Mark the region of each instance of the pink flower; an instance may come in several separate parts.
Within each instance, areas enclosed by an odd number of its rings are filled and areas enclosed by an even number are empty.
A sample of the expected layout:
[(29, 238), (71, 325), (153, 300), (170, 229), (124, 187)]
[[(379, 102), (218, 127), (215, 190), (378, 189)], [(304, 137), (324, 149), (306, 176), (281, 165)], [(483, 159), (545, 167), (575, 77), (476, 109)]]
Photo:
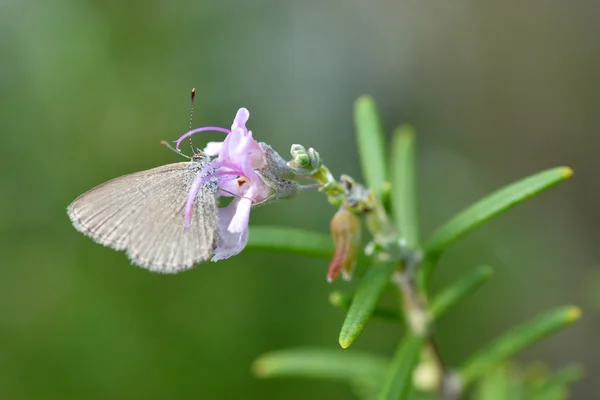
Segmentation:
[(229, 205), (219, 210), (218, 222), (219, 232), (219, 241), (212, 260), (216, 261), (228, 258), (242, 251), (248, 241), (248, 226), (250, 210), (253, 203), (258, 203), (268, 198), (271, 190), (257, 171), (265, 167), (267, 162), (263, 149), (252, 136), (252, 132), (248, 130), (245, 125), (249, 117), (248, 109), (240, 108), (237, 113), (230, 131), (223, 128), (211, 127), (201, 128), (190, 131), (177, 140), (177, 150), (182, 140), (200, 131), (214, 130), (229, 133), (223, 142), (209, 142), (204, 151), (207, 156), (217, 156), (197, 175), (192, 184), (185, 208), (185, 221), (189, 226), (194, 199), (202, 186), (209, 180), (216, 179), (219, 187), (218, 196), (235, 197)]

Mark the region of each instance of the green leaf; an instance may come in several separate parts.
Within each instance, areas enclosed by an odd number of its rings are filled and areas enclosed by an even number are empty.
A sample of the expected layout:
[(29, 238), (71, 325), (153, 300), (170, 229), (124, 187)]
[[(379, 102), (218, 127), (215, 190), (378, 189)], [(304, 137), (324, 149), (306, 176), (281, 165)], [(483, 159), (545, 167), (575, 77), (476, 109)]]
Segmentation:
[(582, 379), (584, 373), (580, 365), (570, 365), (554, 373), (536, 385), (529, 391), (525, 397), (525, 400), (546, 400), (554, 398), (567, 398), (566, 393), (568, 386)]
[(395, 222), (402, 238), (406, 240), (408, 248), (416, 248), (419, 244), (419, 231), (417, 211), (416, 189), (415, 156), (415, 137), (413, 127), (406, 125), (401, 125), (394, 132), (392, 140), (391, 174), (392, 209)]
[(498, 400), (522, 400), (525, 389), (525, 378), (522, 369), (516, 365), (508, 363), (497, 367), (487, 373), (481, 378), (476, 387), (472, 399)]
[[(403, 324), (404, 321), (402, 315), (398, 311), (378, 306), (377, 305), (373, 311), (372, 316), (387, 320), (389, 321)], [(329, 300), (330, 304), (335, 307), (345, 309), (349, 309), (352, 303), (353, 297), (346, 294), (340, 291), (335, 291), (330, 293)]]
[(371, 385), (379, 384), (389, 365), (389, 359), (362, 352), (350, 351), (343, 351), (338, 349), (318, 348), (299, 348), (272, 352), (262, 355), (253, 362), (252, 369), (253, 373), (260, 378), (295, 377), (313, 378), (334, 380), (356, 384), (361, 383)]
[(386, 287), (395, 268), (395, 262), (388, 262), (375, 265), (369, 269), (360, 283), (344, 322), (339, 337), (339, 343), (342, 348), (347, 348), (358, 339), (373, 313), (379, 299)]
[(373, 99), (368, 96), (360, 96), (355, 103), (355, 123), (357, 131), (357, 139), (363, 174), (366, 184), (370, 188), (380, 197), (384, 187), (387, 181), (386, 172), (387, 168), (386, 159), (386, 142), (377, 107)]
[(393, 359), (385, 376), (382, 387), (377, 397), (378, 400), (402, 400), (406, 399), (410, 391), (412, 384), (412, 372), (418, 360), (423, 339), (420, 337), (409, 335), (399, 345)]
[(324, 258), (331, 258), (334, 252), (333, 241), (329, 235), (305, 230), (282, 227), (260, 226), (251, 226), (250, 229), (248, 243), (246, 247), (248, 249), (285, 252)]
[(568, 396), (568, 388), (564, 386), (550, 386), (539, 395), (532, 397), (526, 398), (526, 400), (567, 400), (571, 397)]
[(487, 281), (489, 280), (493, 273), (492, 267), (487, 266), (481, 266), (452, 284), (447, 288), (437, 295), (431, 303), (430, 312), (434, 320), (438, 319), (450, 309), (462, 300), (471, 295)]
[(461, 374), (464, 384), (467, 385), (480, 378), (492, 369), (511, 357), (545, 337), (570, 324), (579, 318), (581, 314), (580, 308), (575, 307), (563, 307), (547, 312), (537, 317), (530, 322), (515, 328), (479, 351), (468, 360), (461, 369)]
[(572, 170), (567, 167), (556, 167), (528, 177), (507, 186), (483, 198), (457, 215), (437, 230), (428, 241), (425, 246), (425, 259), (421, 267), (420, 285), (423, 289), (427, 287), (436, 264), (443, 251), (452, 243), (472, 230), (499, 214), (568, 178), (572, 175)]

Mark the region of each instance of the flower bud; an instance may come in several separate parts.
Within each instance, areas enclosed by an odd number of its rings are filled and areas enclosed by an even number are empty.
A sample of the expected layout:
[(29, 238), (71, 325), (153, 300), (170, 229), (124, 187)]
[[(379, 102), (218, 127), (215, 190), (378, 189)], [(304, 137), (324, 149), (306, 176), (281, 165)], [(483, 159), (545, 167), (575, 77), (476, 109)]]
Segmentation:
[(298, 169), (305, 169), (310, 167), (310, 159), (308, 154), (304, 146), (298, 144), (294, 144), (291, 148), (290, 152), (293, 159), (290, 163), (294, 167)]
[(318, 152), (313, 148), (309, 148), (308, 150), (308, 154), (310, 165), (310, 167), (313, 171), (317, 169), (321, 164), (320, 156)]
[(430, 346), (424, 346), (420, 355), (420, 360), (419, 362), (413, 371), (413, 385), (421, 391), (428, 393), (433, 393), (441, 387), (444, 376), (444, 371), (440, 369), (440, 366), (435, 362), (436, 357), (433, 348)]
[(442, 379), (442, 373), (439, 369), (434, 363), (430, 362), (422, 362), (417, 365), (413, 371), (413, 383), (414, 387), (424, 392), (429, 393), (433, 393), (440, 387)]
[(361, 228), (360, 221), (344, 204), (334, 216), (331, 222), (331, 233), (334, 241), (335, 249), (335, 254), (330, 264), (327, 279), (330, 283), (341, 273), (344, 280), (350, 280), (357, 258), (360, 246), (360, 234)]
[(305, 147), (299, 144), (293, 144), (290, 150), (291, 155), (294, 159), (295, 160), (299, 157), (306, 156), (306, 151)]
[(306, 149), (303, 145), (294, 144), (291, 148), (290, 152), (293, 159), (287, 164), (290, 168), (294, 169), (297, 174), (303, 176), (309, 176), (313, 174), (317, 171), (321, 164), (319, 153), (312, 148)]

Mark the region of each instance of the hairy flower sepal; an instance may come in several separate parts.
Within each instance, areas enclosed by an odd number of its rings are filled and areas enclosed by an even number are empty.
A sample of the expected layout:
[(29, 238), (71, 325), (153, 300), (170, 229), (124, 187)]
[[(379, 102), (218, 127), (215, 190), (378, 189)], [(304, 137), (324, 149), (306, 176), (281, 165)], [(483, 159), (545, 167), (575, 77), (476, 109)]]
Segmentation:
[(241, 252), (248, 242), (248, 226), (250, 209), (254, 206), (293, 195), (298, 188), (298, 184), (291, 180), (294, 176), (293, 172), (284, 161), (270, 146), (256, 141), (246, 126), (249, 116), (248, 110), (240, 107), (234, 119), (231, 130), (215, 127), (198, 128), (186, 133), (177, 140), (177, 149), (184, 139), (196, 133), (211, 130), (228, 132), (223, 142), (209, 142), (203, 152), (208, 156), (216, 156), (195, 178), (191, 186), (185, 208), (185, 223), (189, 226), (195, 197), (204, 184), (213, 184), (217, 186), (217, 195), (221, 197), (235, 197), (229, 205), (218, 210), (218, 242), (212, 260), (216, 261), (228, 258)]
[(361, 239), (361, 224), (358, 217), (344, 205), (337, 212), (334, 216), (331, 222), (331, 233), (334, 241), (335, 249), (335, 254), (330, 264), (327, 279), (331, 283), (340, 273), (345, 280), (350, 280), (358, 257)]
[(265, 157), (265, 166), (256, 171), (263, 181), (270, 189), (269, 196), (261, 202), (253, 204), (253, 206), (261, 205), (284, 198), (289, 198), (296, 194), (301, 186), (295, 181), (296, 175), (294, 170), (288, 166), (287, 162), (270, 146), (262, 142), (258, 144), (262, 150)]

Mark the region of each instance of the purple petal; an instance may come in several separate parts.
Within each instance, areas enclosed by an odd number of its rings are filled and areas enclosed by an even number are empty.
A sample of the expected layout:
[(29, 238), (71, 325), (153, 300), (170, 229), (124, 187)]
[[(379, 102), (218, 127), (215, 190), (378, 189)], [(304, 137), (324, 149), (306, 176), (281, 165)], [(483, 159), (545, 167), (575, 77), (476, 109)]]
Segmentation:
[(202, 186), (211, 177), (208, 175), (203, 175), (202, 173), (198, 173), (195, 177), (192, 183), (188, 196), (184, 210), (185, 210), (185, 224), (186, 228), (189, 228), (191, 220), (192, 210), (193, 212), (193, 206), (194, 200), (198, 192)]
[(211, 261), (217, 261), (226, 259), (237, 254), (243, 250), (247, 243), (248, 239), (248, 230), (238, 233), (229, 232), (227, 229), (238, 207), (239, 200), (236, 198), (226, 207), (218, 210), (219, 214), (218, 224), (219, 230), (219, 240), (217, 248)]
[(253, 167), (252, 162), (258, 154), (259, 159), (264, 159), (261, 148), (258, 144), (252, 137), (251, 133), (244, 135), (241, 129), (235, 129), (227, 136), (223, 144), (219, 157), (220, 162), (228, 162), (236, 165), (236, 169), (243, 171), (242, 175), (248, 177), (251, 181), (255, 181), (259, 179)]
[(243, 131), (240, 129), (235, 129), (230, 132), (227, 136), (223, 142), (221, 150), (219, 156), (219, 161), (229, 161), (238, 164), (238, 147), (240, 142), (243, 138)]
[(206, 155), (211, 156), (218, 156), (221, 151), (223, 144), (223, 142), (208, 142), (206, 146), (203, 151)]
[[(188, 196), (184, 210), (185, 210), (185, 224), (188, 229), (190, 225), (194, 200), (201, 187), (210, 179), (215, 177), (222, 179), (226, 177), (238, 177), (239, 172), (230, 170), (224, 165), (218, 163), (218, 161), (213, 161), (207, 165), (204, 169), (197, 174), (194, 179), (190, 188)], [(216, 168), (222, 168), (210, 174), (206, 171)]]
[(240, 233), (248, 229), (249, 216), (252, 203), (251, 199), (244, 197), (239, 200), (237, 205), (235, 213), (228, 226), (227, 231), (231, 233)]
[(226, 238), (221, 240), (224, 240), (223, 244), (219, 245), (215, 251), (212, 259), (211, 260), (215, 262), (229, 258), (238, 254), (244, 249), (248, 241), (248, 230), (247, 230), (239, 234), (228, 233)]
[(215, 159), (204, 167), (200, 173), (203, 175), (210, 171), (214, 171), (218, 169), (227, 169), (233, 172), (237, 172), (240, 176), (242, 173), (241, 167), (232, 162), (216, 159)]
[(248, 177), (253, 183), (261, 183), (263, 182), (261, 178), (259, 177), (254, 168), (252, 168), (251, 161), (249, 155), (247, 157), (242, 160), (240, 160), (240, 166), (244, 176)]
[(233, 131), (234, 130), (239, 128), (243, 130), (245, 132), (243, 133), (248, 132), (245, 125), (249, 118), (249, 111), (245, 108), (240, 108), (237, 112), (233, 122), (231, 130)]
[(219, 185), (219, 189), (223, 190), (218, 194), (221, 196), (231, 197), (232, 196), (239, 196), (240, 189), (237, 177), (240, 175), (232, 176), (232, 179), (224, 179), (220, 181)]

